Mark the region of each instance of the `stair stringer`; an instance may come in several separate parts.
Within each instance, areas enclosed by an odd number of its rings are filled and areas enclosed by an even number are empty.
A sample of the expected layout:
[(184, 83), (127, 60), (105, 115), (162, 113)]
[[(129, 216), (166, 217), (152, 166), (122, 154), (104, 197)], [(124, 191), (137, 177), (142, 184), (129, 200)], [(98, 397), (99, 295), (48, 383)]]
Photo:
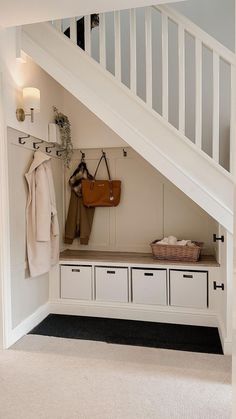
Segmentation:
[[(230, 232), (233, 232), (233, 181), (232, 176), (205, 154), (194, 146), (190, 141), (162, 117), (147, 106), (144, 102), (118, 81), (98, 63), (90, 57), (69, 39), (59, 32), (48, 22), (24, 26), (22, 33), (22, 49), (41, 67), (87, 107), (154, 167)], [(140, 190), (140, 200), (142, 195)]]

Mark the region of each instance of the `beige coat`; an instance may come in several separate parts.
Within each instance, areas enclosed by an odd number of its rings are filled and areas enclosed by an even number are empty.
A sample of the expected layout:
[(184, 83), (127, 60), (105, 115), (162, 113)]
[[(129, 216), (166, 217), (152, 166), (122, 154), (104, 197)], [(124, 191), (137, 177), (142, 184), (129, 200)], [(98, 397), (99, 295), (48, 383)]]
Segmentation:
[(57, 263), (59, 258), (59, 228), (57, 215), (55, 193), (53, 181), (50, 157), (39, 151), (34, 152), (34, 158), (29, 170), (25, 175), (28, 185), (28, 197), (26, 209), (26, 228), (27, 252), (30, 275), (32, 277), (38, 276), (49, 271), (51, 266)]

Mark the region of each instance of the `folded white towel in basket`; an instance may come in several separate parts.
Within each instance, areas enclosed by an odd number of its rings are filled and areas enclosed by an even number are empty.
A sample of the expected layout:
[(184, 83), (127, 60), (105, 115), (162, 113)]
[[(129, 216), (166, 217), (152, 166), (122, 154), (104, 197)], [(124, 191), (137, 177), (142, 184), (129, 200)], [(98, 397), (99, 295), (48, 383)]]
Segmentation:
[(179, 240), (179, 242), (175, 236), (168, 236), (170, 237), (165, 237), (161, 240), (157, 242), (157, 244), (164, 245), (171, 245), (188, 246), (194, 246), (194, 242), (193, 244), (191, 240)]
[(182, 241), (177, 241), (177, 243), (175, 244), (182, 246), (188, 246), (192, 244), (191, 240), (180, 240)]

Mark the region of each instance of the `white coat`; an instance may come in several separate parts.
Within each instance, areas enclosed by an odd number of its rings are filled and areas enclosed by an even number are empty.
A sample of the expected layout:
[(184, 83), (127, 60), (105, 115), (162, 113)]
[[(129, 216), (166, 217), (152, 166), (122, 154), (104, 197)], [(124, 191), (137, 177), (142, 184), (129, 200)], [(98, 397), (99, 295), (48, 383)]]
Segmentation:
[(59, 258), (59, 228), (57, 215), (55, 193), (53, 181), (50, 157), (38, 150), (34, 154), (34, 158), (29, 170), (25, 175), (28, 185), (28, 196), (26, 210), (26, 227), (27, 253), (30, 276), (33, 277), (43, 274), (49, 271), (51, 266), (57, 263)]

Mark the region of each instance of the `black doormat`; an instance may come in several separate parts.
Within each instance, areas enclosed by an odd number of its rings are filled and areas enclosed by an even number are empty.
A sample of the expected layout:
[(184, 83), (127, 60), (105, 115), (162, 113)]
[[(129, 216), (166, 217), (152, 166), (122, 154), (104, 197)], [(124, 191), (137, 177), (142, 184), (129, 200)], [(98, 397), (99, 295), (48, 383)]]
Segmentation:
[(33, 334), (74, 339), (78, 339), (120, 344), (169, 349), (195, 352), (219, 354), (223, 354), (220, 340), (217, 328), (185, 325), (171, 324), (140, 321), (114, 319), (51, 314), (29, 333)]

